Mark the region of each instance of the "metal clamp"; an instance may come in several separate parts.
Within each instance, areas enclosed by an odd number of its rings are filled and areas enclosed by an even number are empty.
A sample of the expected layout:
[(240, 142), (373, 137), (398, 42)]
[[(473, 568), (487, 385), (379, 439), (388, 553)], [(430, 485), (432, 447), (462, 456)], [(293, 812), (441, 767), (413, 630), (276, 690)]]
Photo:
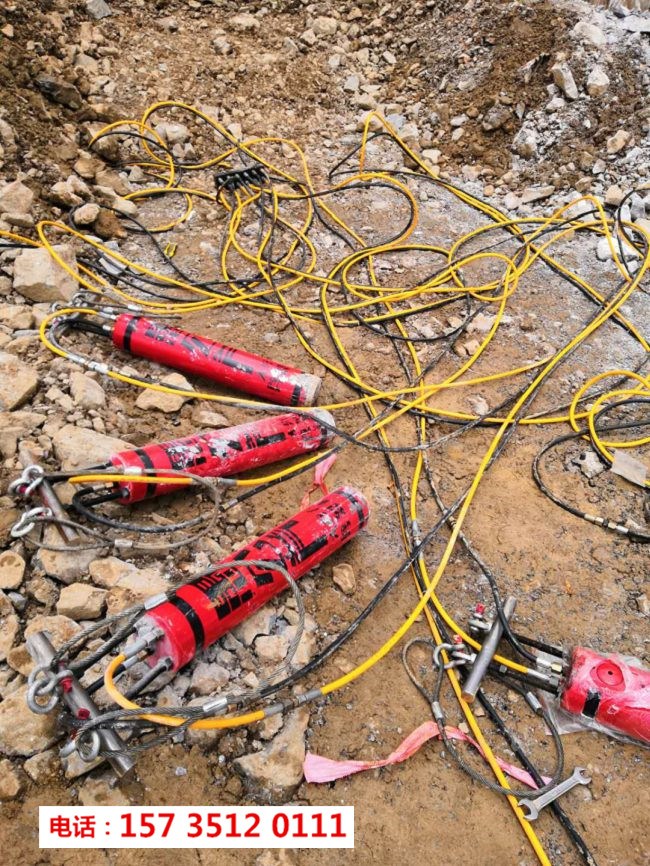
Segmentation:
[(29, 498), (31, 495), (43, 481), (45, 474), (44, 469), (40, 466), (36, 464), (31, 464), (24, 467), (22, 474), (16, 479), (9, 484), (8, 491), (11, 495), (22, 498)]
[[(59, 703), (59, 695), (56, 690), (61, 681), (68, 679), (72, 676), (72, 671), (65, 669), (56, 672), (45, 665), (41, 665), (34, 668), (29, 674), (26, 701), (31, 711), (37, 714), (47, 714)], [(38, 702), (36, 698), (42, 698), (50, 694), (50, 699), (46, 703)]]
[(444, 664), (444, 669), (447, 670), (469, 664), (473, 662), (475, 658), (475, 654), (468, 651), (464, 643), (443, 643), (436, 646), (433, 652), (433, 662), (436, 667), (440, 667), (441, 663), (440, 657), (443, 650), (451, 656), (451, 660)]
[(54, 516), (52, 510), (43, 506), (39, 506), (28, 510), (22, 514), (18, 521), (12, 527), (10, 532), (11, 538), (20, 538), (28, 534), (36, 525), (36, 523), (42, 520), (50, 519)]
[[(123, 776), (131, 771), (134, 766), (130, 756), (123, 754), (125, 743), (113, 728), (100, 728), (86, 732), (80, 731), (75, 740), (80, 738), (81, 749), (75, 741), (74, 746), (64, 746), (68, 755), (74, 747), (85, 761), (96, 752), (95, 733), (99, 740), (101, 753), (105, 753), (108, 761), (119, 776)], [(74, 675), (70, 675), (70, 685), (58, 690), (62, 700), (75, 718), (97, 719), (102, 713)], [(56, 656), (54, 647), (45, 632), (36, 632), (27, 639), (27, 649), (39, 668), (50, 670)], [(35, 669), (33, 679), (36, 683), (39, 675)], [(36, 712), (45, 712), (40, 707)], [(62, 670), (60, 674), (71, 673)]]
[(443, 651), (449, 652), (454, 649), (454, 645), (450, 643), (441, 643), (434, 648), (433, 653), (433, 660), (435, 667), (439, 667), (441, 663), (440, 656)]

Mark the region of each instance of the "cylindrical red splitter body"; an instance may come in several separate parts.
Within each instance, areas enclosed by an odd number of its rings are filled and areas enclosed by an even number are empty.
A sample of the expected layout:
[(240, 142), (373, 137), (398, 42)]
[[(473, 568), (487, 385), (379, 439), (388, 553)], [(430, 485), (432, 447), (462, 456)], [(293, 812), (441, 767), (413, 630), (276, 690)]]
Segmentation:
[(367, 501), (361, 493), (350, 487), (344, 486), (336, 489), (318, 501), (234, 553), (210, 573), (196, 578), (178, 589), (175, 598), (151, 609), (142, 619), (143, 628), (153, 625), (161, 629), (164, 636), (157, 643), (150, 664), (167, 657), (172, 660), (172, 670), (179, 670), (194, 658), (195, 654), (208, 647), (266, 603), (271, 598), (288, 587), (282, 573), (274, 569), (246, 564), (246, 560), (261, 560), (282, 565), (294, 579), (300, 578), (349, 541), (367, 522), (369, 513)]
[(211, 339), (132, 314), (119, 314), (113, 325), (112, 338), (115, 346), (132, 354), (181, 371), (205, 378), (224, 386), (285, 406), (310, 406), (315, 402), (321, 383), (320, 378), (297, 369), (242, 350), (221, 344)]
[[(326, 410), (314, 409), (309, 415), (290, 413), (268, 417), (233, 427), (210, 431), (175, 440), (120, 452), (110, 457), (110, 462), (121, 471), (157, 469), (162, 475), (169, 470), (187, 471), (203, 477), (226, 477), (316, 450), (328, 444), (333, 439), (333, 432), (319, 423), (319, 418), (332, 428), (335, 419)], [(124, 494), (120, 502), (127, 504), (179, 490), (176, 485), (135, 483), (127, 478), (119, 484)]]
[(572, 653), (568, 677), (561, 694), (561, 707), (571, 714), (581, 717), (587, 725), (601, 726), (643, 743), (650, 744), (650, 671), (630, 665), (619, 655), (605, 657), (587, 648), (575, 647)]

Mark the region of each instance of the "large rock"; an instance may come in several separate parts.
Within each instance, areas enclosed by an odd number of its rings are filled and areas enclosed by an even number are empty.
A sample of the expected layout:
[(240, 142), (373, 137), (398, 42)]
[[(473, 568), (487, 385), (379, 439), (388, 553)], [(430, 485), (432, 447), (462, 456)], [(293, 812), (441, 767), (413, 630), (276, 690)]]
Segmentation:
[(9, 412), (0, 412), (0, 453), (5, 457), (13, 456), (16, 452), (19, 439), (23, 438), (28, 434), (43, 424), (47, 416), (39, 413), (24, 410)]
[(23, 777), (8, 759), (0, 760), (0, 802), (5, 802), (16, 799), (21, 792), (23, 787)]
[(155, 128), (156, 132), (170, 145), (178, 144), (182, 144), (188, 141), (190, 137), (190, 131), (184, 124), (176, 123), (158, 123)]
[(354, 594), (356, 587), (356, 579), (354, 570), (350, 564), (346, 563), (341, 563), (333, 567), (332, 572), (332, 577), (335, 584), (344, 594), (349, 595)]
[(86, 9), (88, 13), (93, 19), (98, 20), (107, 17), (111, 15), (111, 10), (108, 4), (103, 0), (86, 0)]
[(505, 125), (512, 116), (512, 109), (505, 105), (497, 104), (486, 111), (481, 125), (484, 131), (494, 131), (499, 129)]
[(606, 142), (606, 150), (609, 155), (613, 155), (618, 153), (629, 145), (632, 139), (632, 135), (628, 130), (619, 129), (616, 133), (609, 137)]
[(579, 94), (575, 80), (569, 65), (565, 61), (554, 65), (551, 69), (552, 76), (555, 84), (569, 100), (574, 100), (578, 98)]
[(76, 620), (96, 619), (100, 617), (104, 608), (107, 591), (84, 583), (74, 583), (62, 589), (56, 608), (58, 613)]
[[(140, 394), (135, 402), (136, 407), (145, 411), (154, 410), (169, 413), (177, 412), (191, 397), (149, 389), (145, 389)], [(177, 389), (188, 391), (194, 390), (191, 384), (185, 377), (178, 373), (174, 373), (161, 378), (161, 384)]]
[(609, 78), (602, 67), (596, 66), (591, 71), (587, 79), (586, 88), (589, 95), (593, 97), (597, 97), (603, 95), (608, 89), (610, 82)]
[(288, 716), (280, 733), (261, 751), (234, 760), (235, 769), (242, 777), (250, 793), (259, 799), (274, 804), (286, 802), (295, 792), (303, 779), (303, 766), (305, 755), (305, 734), (309, 720), (309, 710), (304, 707), (293, 712)]
[[(14, 671), (24, 677), (28, 677), (34, 667), (34, 662), (27, 648), (26, 644), (23, 643), (11, 649), (7, 654), (6, 663)], [(13, 691), (12, 689), (4, 694), (5, 696)]]
[(0, 589), (5, 590), (15, 590), (19, 588), (22, 582), (25, 570), (25, 561), (18, 553), (8, 550), (0, 554)]
[(286, 656), (290, 639), (284, 635), (268, 635), (256, 638), (254, 645), (255, 652), (259, 659), (263, 661), (276, 664), (282, 661)]
[(76, 371), (70, 374), (70, 393), (76, 405), (84, 409), (97, 409), (103, 407), (106, 402), (106, 395), (101, 385), (89, 375)]
[(270, 606), (265, 606), (247, 618), (238, 626), (233, 631), (234, 636), (246, 646), (251, 646), (256, 637), (270, 634), (275, 617), (275, 610)]
[[(55, 550), (50, 550), (43, 548), (38, 551), (37, 560), (43, 570), (48, 576), (53, 577), (67, 584), (73, 583), (86, 575), (91, 562), (97, 558), (100, 549), (76, 549), (72, 547), (67, 551)], [(45, 533), (45, 543), (54, 547), (59, 547), (63, 546), (63, 541), (55, 526), (48, 526)]]
[(6, 185), (0, 192), (0, 213), (27, 213), (30, 211), (34, 197), (34, 193), (20, 181), (17, 180)]
[(19, 621), (14, 609), (10, 601), (4, 592), (0, 591), (0, 661), (4, 661), (12, 648), (19, 633), (20, 627)]
[(101, 777), (99, 778), (88, 778), (79, 791), (78, 798), (81, 805), (86, 806), (129, 806), (131, 801), (122, 793), (118, 787), (114, 787), (111, 783), (110, 777)]
[(10, 353), (0, 352), (0, 410), (13, 410), (25, 402), (37, 391), (39, 384), (38, 374), (29, 366)]
[(81, 108), (83, 101), (81, 94), (77, 88), (72, 84), (64, 80), (45, 74), (41, 74), (34, 79), (36, 86), (52, 101), (65, 106), (74, 110)]
[[(79, 288), (75, 278), (62, 267), (50, 254), (46, 248), (25, 249), (15, 258), (13, 286), (16, 291), (35, 302), (69, 301)], [(76, 272), (76, 256), (71, 246), (62, 244), (53, 246), (55, 251), (72, 270)]]
[(91, 225), (98, 219), (100, 212), (100, 206), (93, 202), (89, 202), (77, 208), (72, 215), (73, 222), (77, 226), (86, 226)]
[(524, 190), (521, 196), (521, 202), (524, 204), (528, 204), (545, 199), (552, 195), (555, 191), (555, 188), (551, 185), (542, 185), (544, 186), (529, 187)]
[(23, 686), (11, 694), (0, 703), (0, 753), (5, 755), (29, 757), (48, 748), (54, 741), (56, 737), (56, 714), (40, 715), (31, 712), (26, 703), (26, 696), (27, 686)]
[(89, 571), (91, 579), (96, 585), (107, 589), (111, 589), (118, 584), (122, 578), (135, 574), (138, 570), (136, 566), (112, 556), (108, 556), (101, 559), (95, 559), (89, 566)]
[(107, 615), (112, 615), (149, 598), (164, 592), (171, 587), (162, 575), (153, 568), (134, 569), (125, 573), (113, 586), (107, 596)]
[(531, 158), (537, 153), (539, 141), (537, 132), (533, 129), (522, 127), (513, 140), (513, 150), (524, 158)]
[(146, 595), (155, 595), (169, 589), (169, 585), (162, 574), (153, 567), (147, 568), (138, 568), (130, 562), (124, 562), (114, 556), (108, 556), (103, 559), (96, 559), (89, 566), (90, 577), (93, 582), (105, 589), (114, 589), (118, 587), (136, 592), (141, 589)]
[(34, 634), (42, 631), (47, 632), (53, 645), (57, 649), (82, 631), (81, 626), (68, 617), (60, 614), (51, 616), (43, 615), (36, 616), (30, 621), (25, 630), (25, 637), (28, 638)]
[(122, 440), (99, 433), (87, 428), (78, 427), (72, 424), (66, 424), (57, 431), (53, 438), (53, 445), (56, 456), (64, 470), (82, 468), (104, 463), (114, 453), (131, 448), (130, 444)]
[(197, 664), (194, 670), (191, 681), (190, 689), (193, 694), (206, 696), (215, 693), (224, 687), (228, 682), (230, 678), (229, 671), (221, 665), (217, 664), (212, 664), (202, 661)]
[(51, 749), (37, 754), (25, 761), (23, 768), (31, 780), (41, 785), (52, 784), (59, 780), (61, 772), (61, 762), (57, 749)]
[(605, 45), (607, 41), (605, 33), (598, 27), (586, 21), (579, 21), (573, 29), (573, 33), (581, 39), (595, 47), (601, 47)]
[(260, 23), (259, 19), (250, 13), (243, 12), (230, 18), (229, 23), (232, 28), (238, 31), (243, 32), (255, 30), (260, 27)]
[(32, 327), (34, 320), (34, 316), (31, 308), (22, 304), (18, 305), (10, 304), (0, 304), (0, 323), (13, 330), (22, 329), (28, 329)]
[(312, 26), (314, 33), (318, 36), (333, 36), (336, 32), (338, 28), (338, 22), (336, 18), (325, 16), (319, 16), (314, 19)]

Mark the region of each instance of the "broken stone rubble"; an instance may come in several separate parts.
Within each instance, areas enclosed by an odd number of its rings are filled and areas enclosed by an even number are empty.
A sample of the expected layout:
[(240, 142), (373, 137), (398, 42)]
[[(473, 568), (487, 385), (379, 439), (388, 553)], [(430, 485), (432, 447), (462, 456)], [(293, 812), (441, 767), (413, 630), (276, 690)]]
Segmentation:
[[(74, 277), (56, 261), (45, 248), (22, 250), (15, 259), (14, 266), (13, 289), (33, 302), (42, 302), (69, 301), (77, 291), (78, 285)], [(72, 271), (76, 273), (76, 259), (74, 251), (70, 245), (56, 244), (53, 248), (56, 254)]]
[(282, 730), (260, 751), (237, 758), (234, 762), (234, 767), (242, 777), (249, 793), (270, 804), (283, 803), (293, 795), (303, 778), (303, 766), (305, 755), (305, 735), (309, 720), (309, 711), (304, 707), (287, 714)]

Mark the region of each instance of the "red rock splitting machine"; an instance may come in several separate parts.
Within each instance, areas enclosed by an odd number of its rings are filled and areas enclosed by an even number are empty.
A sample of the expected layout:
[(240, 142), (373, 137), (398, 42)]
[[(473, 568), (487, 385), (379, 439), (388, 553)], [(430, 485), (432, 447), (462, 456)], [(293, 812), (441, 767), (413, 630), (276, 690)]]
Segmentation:
[[(84, 686), (81, 681), (93, 665), (116, 650), (123, 658), (114, 676), (124, 675), (138, 661), (145, 660), (150, 669), (125, 693), (132, 699), (164, 673), (179, 670), (281, 591), (303, 576), (352, 539), (367, 523), (369, 512), (367, 501), (359, 491), (343, 485), (235, 552), (222, 562), (184, 584), (119, 615), (120, 624), (103, 645), (86, 656), (78, 655), (84, 643), (80, 637), (75, 656), (71, 647), (57, 653), (44, 632), (29, 637), (28, 648), (36, 664), (29, 680), (27, 703), (35, 713), (49, 713), (61, 702), (68, 709), (67, 721), (74, 734), (62, 752), (68, 754), (77, 748), (84, 759), (93, 760), (101, 753), (106, 754), (117, 773), (124, 775), (133, 765), (126, 746), (113, 724), (99, 724), (93, 730), (94, 745), (76, 743), (75, 735), (80, 725), (97, 719), (102, 714), (91, 697), (105, 682), (102, 678)], [(242, 706), (242, 694), (214, 698), (201, 708), (204, 717), (224, 712), (231, 706)], [(113, 618), (104, 622), (100, 628), (116, 627)]]
[(561, 709), (580, 720), (586, 726), (617, 733), (629, 739), (650, 745), (650, 671), (630, 664), (622, 657), (616, 654), (603, 656), (590, 649), (576, 646), (572, 652), (559, 694)]
[[(172, 326), (128, 312), (115, 314), (107, 307), (98, 314), (105, 321), (101, 325), (82, 314), (63, 315), (55, 320), (49, 336), (56, 346), (60, 334), (71, 328), (111, 338), (116, 347), (138, 357), (144, 358), (180, 371), (201, 377), (223, 386), (284, 406), (312, 406), (316, 400), (321, 384), (321, 378), (295, 368)], [(82, 358), (74, 353), (67, 352), (70, 358), (88, 367), (105, 371), (102, 365)]]
[[(331, 413), (315, 408), (308, 414), (289, 413), (271, 416), (233, 427), (199, 433), (183, 438), (122, 451), (110, 457), (107, 462), (88, 471), (103, 471), (115, 468), (125, 478), (109, 486), (84, 488), (73, 496), (72, 506), (87, 518), (92, 520), (92, 507), (108, 501), (115, 501), (127, 505), (152, 497), (169, 493), (178, 488), (168, 483), (144, 483), (136, 481), (137, 477), (175, 472), (190, 472), (194, 475), (207, 478), (227, 478), (249, 470), (318, 450), (331, 442), (335, 423)], [(11, 492), (19, 496), (41, 495), (44, 508), (51, 510), (53, 519), (59, 518), (59, 525), (65, 529), (65, 512), (59, 503), (52, 512), (56, 494), (48, 481), (57, 479), (57, 475), (45, 476), (42, 467), (27, 465), (22, 476), (11, 484)], [(31, 530), (35, 510), (29, 510), (11, 531), (17, 538)]]
[[(520, 635), (515, 635), (523, 643), (528, 643), (537, 650), (537, 671), (530, 671), (531, 677), (520, 675), (516, 677), (553, 695), (558, 726), (573, 729), (577, 726), (595, 729), (623, 739), (650, 746), (650, 671), (634, 661), (615, 653), (604, 655), (586, 647), (575, 647), (567, 653), (558, 647), (538, 642), (528, 641)], [(468, 701), (473, 701), (484, 675), (489, 671), (500, 677), (512, 676), (506, 669), (494, 663), (493, 659), (504, 630), (501, 618), (497, 616), (491, 624), (485, 620), (483, 605), (479, 605), (469, 623), (470, 631), (482, 644), (477, 654), (468, 654), (463, 644), (453, 647), (450, 653), (457, 655), (459, 664), (467, 665), (463, 685), (463, 697)], [(503, 607), (503, 614), (507, 622), (514, 611), (514, 598), (508, 598)]]
[(315, 409), (309, 414), (284, 414), (269, 417), (228, 428), (213, 430), (170, 441), (122, 451), (110, 457), (108, 462), (94, 469), (108, 469), (114, 467), (125, 476), (110, 496), (124, 504), (131, 504), (144, 499), (169, 493), (175, 489), (172, 484), (158, 483), (145, 484), (136, 482), (131, 478), (153, 471), (162, 475), (170, 471), (188, 472), (201, 477), (224, 478), (321, 449), (332, 441), (335, 422), (331, 414), (325, 410)]

